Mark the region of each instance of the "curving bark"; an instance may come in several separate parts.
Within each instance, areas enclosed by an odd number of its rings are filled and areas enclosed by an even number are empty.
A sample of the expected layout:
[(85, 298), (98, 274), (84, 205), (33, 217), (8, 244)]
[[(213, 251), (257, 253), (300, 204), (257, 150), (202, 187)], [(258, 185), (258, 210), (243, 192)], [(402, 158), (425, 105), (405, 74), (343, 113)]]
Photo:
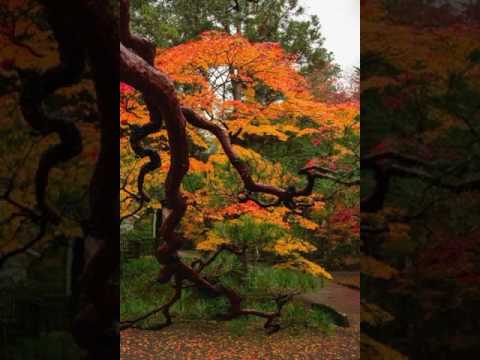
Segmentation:
[(218, 139), (222, 146), (224, 152), (238, 173), (247, 191), (251, 193), (262, 193), (276, 196), (280, 201), (285, 202), (291, 201), (293, 198), (301, 196), (307, 196), (312, 193), (315, 180), (315, 176), (311, 176), (308, 172), (306, 173), (308, 181), (306, 187), (301, 190), (289, 189), (282, 189), (268, 184), (256, 183), (252, 178), (248, 167), (237, 155), (234, 151), (227, 131), (221, 127), (210, 121), (209, 121), (198, 115), (191, 109), (187, 108), (182, 108), (183, 113), (189, 123), (198, 128), (206, 130), (213, 134)]
[[(149, 173), (154, 171), (162, 166), (159, 154), (153, 149), (144, 147), (141, 142), (148, 136), (157, 132), (161, 129), (162, 123), (161, 113), (154, 103), (151, 99), (145, 99), (147, 108), (150, 115), (150, 123), (142, 126), (137, 126), (131, 127), (132, 133), (130, 137), (130, 142), (132, 149), (138, 157), (143, 158), (148, 157), (150, 161), (143, 165), (137, 178), (137, 186), (140, 204), (139, 209), (143, 207), (144, 203), (151, 199), (144, 192), (144, 186), (145, 176)], [(122, 44), (131, 49), (145, 61), (150, 65), (154, 66), (156, 50), (154, 44), (145, 39), (130, 32), (129, 0), (120, 0), (120, 39)]]
[(41, 74), (36, 74), (28, 79), (23, 79), (23, 88), (20, 98), (20, 106), (25, 120), (41, 137), (56, 133), (60, 139), (60, 143), (52, 146), (42, 155), (35, 176), (36, 202), (42, 213), (54, 222), (59, 222), (58, 215), (47, 205), (45, 200), (49, 174), (52, 168), (70, 160), (82, 152), (82, 140), (79, 130), (73, 122), (66, 119), (48, 116), (42, 109), (42, 103), (47, 97), (57, 90), (78, 82), (84, 69), (86, 55), (82, 36), (78, 31), (65, 31), (66, 25), (78, 28), (80, 19), (72, 13), (59, 16), (60, 9), (56, 6), (46, 6), (48, 20), (52, 28), (54, 35), (58, 42), (58, 49), (60, 56), (60, 63)]
[(57, 41), (60, 58), (60, 64), (42, 73), (23, 79), (23, 88), (20, 100), (20, 106), (26, 121), (39, 136), (58, 134), (61, 143), (52, 146), (42, 155), (35, 175), (36, 201), (39, 209), (42, 228), (38, 236), (42, 236), (47, 222), (58, 224), (62, 218), (52, 210), (45, 201), (50, 170), (82, 152), (82, 140), (80, 132), (72, 121), (49, 116), (42, 110), (42, 102), (56, 90), (78, 82), (88, 60), (93, 75), (99, 112), (100, 150), (89, 190), (90, 196), (90, 215), (85, 228), (85, 262), (82, 272), (80, 294), (80, 309), (73, 323), (72, 332), (78, 344), (88, 350), (90, 359), (119, 357), (119, 333), (115, 326), (119, 320), (119, 306), (118, 285), (114, 282), (119, 266), (118, 227), (119, 213), (118, 188), (111, 183), (117, 178), (119, 158), (118, 153), (118, 93), (111, 89), (118, 89), (118, 69), (113, 65), (118, 63), (118, 30), (111, 6), (108, 2), (94, 2), (90, 0), (77, 0), (68, 2), (57, 0), (42, 0), (54, 37)]
[[(119, 289), (118, 282), (119, 260), (118, 230), (119, 216), (119, 189), (118, 166), (119, 162), (118, 143), (119, 136), (118, 115), (119, 93), (112, 89), (118, 89), (118, 68), (111, 64), (118, 64), (118, 29), (111, 5), (105, 2), (100, 3), (87, 0), (81, 0), (83, 10), (82, 29), (87, 40), (87, 49), (97, 96), (97, 104), (100, 115), (100, 151), (90, 186), (90, 229), (87, 240), (91, 240), (92, 250), (87, 258), (82, 277), (82, 291), (86, 301), (74, 325), (78, 341), (85, 344), (93, 358), (119, 357), (119, 333), (117, 327), (119, 319)], [(89, 323), (92, 318), (94, 326), (99, 329), (98, 334), (93, 334)], [(88, 31), (84, 30), (88, 25)]]
[(456, 192), (460, 192), (471, 191), (480, 189), (480, 174), (474, 174), (465, 179), (459, 180), (451, 179), (450, 172), (451, 168), (458, 167), (458, 164), (444, 161), (427, 161), (418, 157), (402, 154), (395, 151), (384, 151), (370, 154), (368, 154), (361, 159), (361, 165), (362, 169), (369, 169), (373, 171), (375, 184), (373, 192), (361, 199), (361, 207), (362, 211), (367, 213), (380, 211), (384, 205), (385, 197), (389, 190), (390, 182), (393, 177), (414, 178), (422, 180), (436, 187)]
[[(282, 203), (289, 207), (295, 207), (294, 198), (298, 197), (311, 195), (316, 179), (320, 178), (327, 179), (346, 185), (359, 185), (359, 180), (345, 181), (331, 175), (336, 173), (330, 170), (316, 166), (303, 168), (298, 173), (307, 176), (307, 184), (303, 189), (298, 190), (293, 186), (286, 189), (279, 188), (268, 184), (256, 183), (252, 178), (248, 167), (238, 156), (233, 149), (229, 134), (225, 129), (195, 113), (191, 108), (182, 108), (184, 116), (189, 123), (194, 126), (201, 129), (206, 130), (213, 134), (219, 141), (230, 162), (234, 167), (238, 173), (245, 187), (247, 193), (247, 197), (253, 200), (263, 207), (276, 206)], [(269, 204), (262, 203), (258, 200), (251, 197), (251, 193), (260, 193), (273, 195), (277, 197), (277, 201)]]

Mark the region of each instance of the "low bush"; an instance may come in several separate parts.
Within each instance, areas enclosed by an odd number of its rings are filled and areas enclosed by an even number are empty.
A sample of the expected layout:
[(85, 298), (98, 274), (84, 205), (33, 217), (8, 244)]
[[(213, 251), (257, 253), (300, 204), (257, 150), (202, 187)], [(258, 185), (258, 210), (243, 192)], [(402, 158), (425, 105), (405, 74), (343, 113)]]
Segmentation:
[[(289, 269), (277, 269), (265, 264), (260, 264), (250, 267), (246, 276), (240, 272), (241, 264), (236, 256), (228, 253), (221, 253), (214, 262), (204, 269), (204, 274), (210, 279), (223, 285), (237, 289), (245, 299), (244, 306), (264, 311), (276, 311), (276, 306), (273, 297), (296, 292), (301, 293), (312, 291), (322, 286), (321, 282), (313, 276)], [(158, 263), (154, 257), (142, 257), (123, 264), (121, 287), (121, 316), (122, 320), (135, 318), (165, 303), (173, 294), (173, 290), (169, 284), (163, 285), (153, 282), (159, 270)], [(217, 319), (227, 312), (229, 304), (224, 297), (208, 297), (196, 288), (188, 288), (183, 290), (181, 299), (171, 309), (171, 314), (178, 319), (186, 320), (207, 319)], [(332, 323), (327, 313), (317, 309), (313, 309), (295, 299), (284, 307), (280, 323), (284, 327), (296, 327), (301, 326), (317, 328), (328, 331)], [(261, 319), (248, 316), (229, 321), (227, 327), (233, 335), (243, 334), (246, 326), (257, 321), (261, 324)], [(154, 326), (164, 321), (162, 314), (157, 314), (142, 322), (139, 326), (146, 327)]]

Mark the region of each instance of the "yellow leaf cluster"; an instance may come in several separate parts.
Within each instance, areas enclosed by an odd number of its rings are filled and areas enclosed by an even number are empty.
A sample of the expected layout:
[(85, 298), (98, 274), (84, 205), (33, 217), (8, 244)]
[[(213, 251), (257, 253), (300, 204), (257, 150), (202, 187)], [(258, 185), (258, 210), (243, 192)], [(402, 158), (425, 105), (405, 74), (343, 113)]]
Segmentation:
[(258, 126), (248, 125), (244, 127), (243, 128), (242, 137), (243, 137), (247, 134), (253, 135), (270, 136), (275, 137), (280, 141), (287, 141), (290, 137), (284, 133), (280, 131), (278, 126), (268, 125), (260, 125)]
[(312, 230), (313, 231), (319, 229), (320, 226), (316, 223), (304, 217), (300, 216), (296, 216), (295, 219), (298, 225), (308, 230)]
[(210, 231), (207, 236), (207, 239), (197, 244), (196, 248), (199, 250), (209, 251), (213, 251), (217, 249), (220, 245), (229, 243), (230, 242), (226, 239), (220, 236), (216, 233), (214, 231)]
[(294, 259), (287, 262), (276, 265), (275, 267), (280, 268), (287, 268), (299, 270), (313, 275), (318, 277), (325, 278), (329, 280), (333, 279), (332, 275), (328, 272), (321, 266), (304, 258), (300, 256), (296, 256)]
[(277, 254), (282, 256), (286, 256), (301, 252), (306, 253), (311, 252), (316, 250), (316, 247), (311, 244), (296, 238), (289, 236), (285, 236), (276, 241), (274, 245), (272, 250)]
[(283, 208), (282, 208), (277, 208), (267, 211), (261, 211), (250, 214), (257, 221), (265, 222), (276, 225), (284, 229), (290, 229), (290, 225), (284, 220), (285, 213), (289, 211)]

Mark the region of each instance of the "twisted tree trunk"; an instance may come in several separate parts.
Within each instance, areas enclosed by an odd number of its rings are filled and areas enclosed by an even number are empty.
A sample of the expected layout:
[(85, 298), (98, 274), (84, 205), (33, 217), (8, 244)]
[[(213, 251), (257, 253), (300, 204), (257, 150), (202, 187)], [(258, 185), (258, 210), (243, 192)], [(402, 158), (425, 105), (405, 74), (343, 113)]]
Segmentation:
[(72, 332), (77, 343), (88, 351), (89, 359), (119, 358), (119, 334), (118, 330), (119, 310), (118, 270), (119, 266), (118, 225), (119, 221), (118, 166), (119, 162), (118, 145), (119, 132), (118, 119), (118, 67), (118, 29), (112, 5), (108, 2), (96, 2), (89, 0), (78, 0), (67, 2), (59, 0), (43, 0), (53, 34), (58, 43), (60, 64), (24, 82), (20, 103), (25, 120), (41, 137), (54, 133), (58, 134), (60, 143), (51, 147), (41, 157), (35, 176), (36, 200), (44, 230), (48, 222), (58, 224), (62, 218), (45, 202), (49, 175), (52, 168), (72, 159), (82, 151), (82, 137), (75, 124), (65, 119), (53, 118), (43, 112), (42, 103), (55, 90), (78, 82), (87, 60), (92, 70), (99, 114), (100, 150), (90, 186), (90, 215), (85, 228), (84, 258), (79, 292), (75, 292), (80, 298), (80, 309), (74, 321)]

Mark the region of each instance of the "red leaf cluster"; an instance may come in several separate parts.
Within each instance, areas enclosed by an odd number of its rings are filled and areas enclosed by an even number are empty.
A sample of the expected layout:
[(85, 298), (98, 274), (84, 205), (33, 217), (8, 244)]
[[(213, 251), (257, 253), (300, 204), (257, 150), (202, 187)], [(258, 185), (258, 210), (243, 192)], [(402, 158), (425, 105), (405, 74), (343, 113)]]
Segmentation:
[(224, 208), (220, 210), (219, 214), (225, 217), (237, 217), (246, 213), (251, 213), (261, 211), (265, 211), (264, 209), (253, 201), (249, 200), (243, 203), (233, 204)]

